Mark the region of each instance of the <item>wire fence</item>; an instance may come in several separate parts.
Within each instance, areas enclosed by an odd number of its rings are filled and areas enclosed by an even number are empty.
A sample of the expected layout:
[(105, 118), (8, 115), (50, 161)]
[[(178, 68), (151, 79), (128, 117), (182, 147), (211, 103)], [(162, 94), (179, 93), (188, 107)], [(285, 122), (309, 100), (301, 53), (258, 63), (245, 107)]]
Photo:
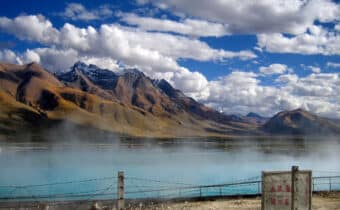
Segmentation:
[[(0, 186), (0, 209), (2, 207), (1, 203), (7, 202), (22, 202), (29, 201), (36, 205), (40, 205), (44, 202), (49, 201), (54, 201), (59, 205), (73, 201), (84, 202), (95, 200), (117, 200), (117, 176), (108, 177), (60, 182), (25, 185), (4, 185)], [(188, 183), (176, 182), (161, 180), (157, 180), (138, 177), (128, 177), (124, 177), (125, 199), (162, 199), (203, 197), (219, 197), (241, 195), (260, 195), (262, 182), (260, 176), (218, 184), (208, 185), (196, 185)], [(340, 172), (339, 175), (313, 177), (312, 186), (313, 192), (324, 191), (340, 191)]]

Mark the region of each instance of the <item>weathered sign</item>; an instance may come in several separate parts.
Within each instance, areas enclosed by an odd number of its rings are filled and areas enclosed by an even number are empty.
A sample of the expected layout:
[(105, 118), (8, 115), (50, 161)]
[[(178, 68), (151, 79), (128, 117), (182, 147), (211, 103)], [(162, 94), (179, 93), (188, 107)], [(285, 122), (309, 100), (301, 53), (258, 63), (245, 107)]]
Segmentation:
[(296, 168), (291, 171), (265, 172), (262, 173), (262, 210), (311, 210), (311, 183), (312, 175), (311, 171), (298, 171)]

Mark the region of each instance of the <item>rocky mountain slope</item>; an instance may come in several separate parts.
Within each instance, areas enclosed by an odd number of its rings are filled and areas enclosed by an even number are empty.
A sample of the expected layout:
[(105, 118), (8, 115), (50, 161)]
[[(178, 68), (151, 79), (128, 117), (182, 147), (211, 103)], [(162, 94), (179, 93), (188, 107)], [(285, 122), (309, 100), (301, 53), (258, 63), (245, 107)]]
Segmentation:
[[(179, 91), (174, 89), (167, 83), (168, 87), (164, 87), (165, 81), (152, 80), (136, 69), (128, 69), (119, 73), (78, 62), (69, 71), (56, 74), (49, 73), (36, 63), (25, 65), (0, 64), (0, 93), (2, 106), (0, 108), (0, 129), (9, 133), (19, 130), (16, 124), (29, 125), (38, 129), (47, 124), (69, 122), (74, 124), (122, 134), (137, 136), (155, 136), (159, 137), (174, 136), (211, 136), (245, 134), (253, 134), (259, 132), (256, 125), (221, 114), (205, 106), (186, 96)], [(44, 121), (43, 126), (35, 123)], [(13, 123), (6, 125), (7, 120)]]
[(263, 126), (263, 130), (268, 133), (275, 134), (302, 135), (314, 135), (333, 134), (340, 133), (340, 125), (335, 121), (320, 117), (305, 110), (301, 109), (297, 109), (290, 111), (283, 111), (278, 113), (266, 122)]

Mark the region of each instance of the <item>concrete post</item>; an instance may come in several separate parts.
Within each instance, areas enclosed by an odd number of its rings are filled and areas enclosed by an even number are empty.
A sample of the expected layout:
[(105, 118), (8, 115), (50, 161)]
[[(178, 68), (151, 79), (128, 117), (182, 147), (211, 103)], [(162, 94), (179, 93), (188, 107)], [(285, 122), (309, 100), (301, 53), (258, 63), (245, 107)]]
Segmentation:
[(118, 191), (117, 206), (117, 210), (124, 210), (125, 206), (124, 195), (124, 173), (123, 171), (119, 171), (118, 174)]
[(297, 193), (298, 191), (297, 184), (296, 184), (298, 180), (298, 170), (299, 170), (298, 166), (292, 166), (291, 176), (292, 180), (291, 187), (292, 191), (291, 189), (291, 209), (293, 210), (297, 210), (297, 207), (295, 207), (295, 203), (297, 203)]

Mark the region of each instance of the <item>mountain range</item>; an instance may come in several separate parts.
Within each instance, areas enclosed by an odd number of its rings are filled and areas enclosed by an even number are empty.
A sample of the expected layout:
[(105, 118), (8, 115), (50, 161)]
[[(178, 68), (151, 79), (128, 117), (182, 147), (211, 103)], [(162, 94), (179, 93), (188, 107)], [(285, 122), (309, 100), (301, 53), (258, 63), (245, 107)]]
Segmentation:
[(270, 118), (265, 118), (255, 113), (250, 113), (244, 116), (221, 113), (196, 101), (173, 87), (165, 79), (157, 80), (150, 78), (137, 69), (125, 69), (119, 72), (114, 72), (107, 69), (102, 69), (94, 65), (87, 65), (81, 62), (77, 62), (67, 71), (54, 73), (46, 70), (35, 62), (25, 65), (19, 65), (0, 63), (0, 135), (10, 135), (20, 133), (24, 131), (41, 131), (65, 123), (84, 128), (124, 135), (146, 137), (193, 137), (255, 135), (280, 135), (285, 134), (303, 135), (317, 133), (340, 133), (340, 126), (338, 121), (323, 118), (301, 109), (281, 112)]

